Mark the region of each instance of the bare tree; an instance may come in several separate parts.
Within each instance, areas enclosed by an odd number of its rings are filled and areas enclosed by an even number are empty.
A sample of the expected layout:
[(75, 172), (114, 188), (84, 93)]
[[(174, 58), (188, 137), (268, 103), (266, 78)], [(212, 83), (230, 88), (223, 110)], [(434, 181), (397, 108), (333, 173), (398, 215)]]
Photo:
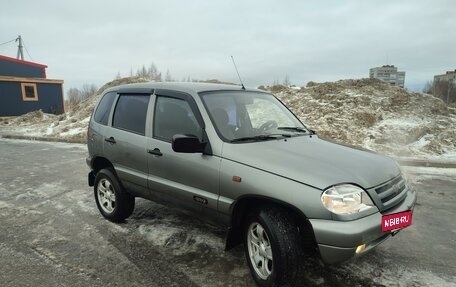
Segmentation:
[[(151, 63), (149, 67), (147, 69), (145, 65), (144, 65), (136, 71), (136, 76), (139, 77), (152, 81), (156, 81), (158, 82), (163, 80), (162, 72), (158, 70), (157, 65), (156, 67), (155, 63)], [(169, 71), (168, 69), (165, 75), (165, 81), (174, 81), (174, 80)], [(130, 70), (130, 76), (134, 75), (133, 74), (133, 70), (131, 68)]]
[(157, 66), (153, 63), (148, 67), (150, 68), (146, 68), (144, 64), (140, 69), (137, 70), (136, 75), (136, 76), (152, 81), (162, 81), (162, 73), (158, 70)]
[(145, 66), (144, 64), (142, 67), (143, 68), (138, 69), (136, 74), (137, 76), (142, 78), (149, 79), (149, 75), (148, 71)]
[(165, 76), (165, 81), (168, 82), (172, 82), (174, 81), (168, 69)]
[(434, 81), (431, 80), (427, 81), (422, 91), (423, 93), (432, 94), (433, 94), (433, 82)]
[(93, 84), (84, 84), (81, 89), (80, 92), (80, 96), (79, 94), (80, 101), (82, 101), (86, 99), (95, 94), (97, 90), (97, 86)]
[(290, 79), (288, 75), (289, 74), (286, 74), (283, 82), (283, 85), (288, 87), (289, 85), (290, 87)]
[(80, 91), (76, 88), (70, 88), (67, 92), (67, 99), (70, 106), (72, 106), (76, 105), (79, 101), (79, 97)]
[(159, 73), (159, 72), (155, 64), (153, 63), (152, 63), (149, 68), (148, 71), (148, 78), (149, 80), (153, 80), (157, 81), (157, 77)]
[(72, 107), (76, 106), (77, 104), (95, 94), (97, 90), (97, 87), (93, 84), (84, 84), (81, 89), (75, 88), (71, 88), (67, 91), (66, 95), (67, 99), (66, 105), (71, 108)]
[(162, 81), (162, 74), (160, 71), (154, 78), (154, 80), (159, 82)]

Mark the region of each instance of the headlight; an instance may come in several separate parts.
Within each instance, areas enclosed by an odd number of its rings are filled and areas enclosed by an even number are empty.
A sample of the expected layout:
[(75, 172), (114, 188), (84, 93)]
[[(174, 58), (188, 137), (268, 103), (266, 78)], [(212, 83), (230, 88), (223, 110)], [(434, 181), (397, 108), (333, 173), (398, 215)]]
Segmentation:
[(335, 186), (329, 188), (324, 191), (321, 197), (321, 200), (324, 206), (330, 211), (336, 214), (352, 214), (361, 212), (375, 207), (375, 206), (367, 193), (361, 188), (357, 186), (350, 184), (343, 184)]

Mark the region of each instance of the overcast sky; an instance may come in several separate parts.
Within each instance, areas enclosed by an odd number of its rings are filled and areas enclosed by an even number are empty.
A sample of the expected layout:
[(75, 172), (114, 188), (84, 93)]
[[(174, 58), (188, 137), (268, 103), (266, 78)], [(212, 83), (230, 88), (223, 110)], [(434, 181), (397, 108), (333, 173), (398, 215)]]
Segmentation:
[[(451, 0), (371, 1), (247, 1), (169, 1), (146, 0), (142, 1), (106, 1), (86, 0), (70, 1), (30, 0), (26, 1), (8, 1), (0, 8), (0, 44), (21, 35), (32, 58), (25, 52), (25, 59), (48, 65), (47, 73), (49, 78), (63, 79), (65, 91), (72, 87), (80, 87), (85, 83), (93, 83), (99, 86), (114, 78), (119, 71), (123, 77), (143, 65), (149, 66), (153, 61), (164, 74), (168, 69), (174, 78), (218, 79), (237, 83), (237, 77), (229, 55), (234, 55), (241, 75), (247, 87), (282, 81), (287, 74), (292, 84), (301, 86), (310, 81), (322, 82), (342, 79), (368, 77), (369, 68), (392, 63), (406, 72), (406, 87), (419, 91), (433, 75), (456, 69), (456, 1)], [(18, 45), (13, 42), (0, 46), (0, 54), (15, 57)]]

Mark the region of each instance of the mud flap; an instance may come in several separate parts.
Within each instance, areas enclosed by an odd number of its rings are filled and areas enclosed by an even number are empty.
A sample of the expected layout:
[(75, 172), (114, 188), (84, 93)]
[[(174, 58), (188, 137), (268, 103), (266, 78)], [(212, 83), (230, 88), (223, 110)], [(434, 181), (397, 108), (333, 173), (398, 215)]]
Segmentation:
[(232, 227), (228, 229), (225, 240), (225, 251), (227, 251), (242, 243), (243, 242), (242, 237), (242, 230), (239, 228), (234, 228)]
[(93, 185), (94, 187), (95, 175), (93, 171), (91, 171), (90, 173), (89, 171), (88, 178), (88, 185), (92, 187)]

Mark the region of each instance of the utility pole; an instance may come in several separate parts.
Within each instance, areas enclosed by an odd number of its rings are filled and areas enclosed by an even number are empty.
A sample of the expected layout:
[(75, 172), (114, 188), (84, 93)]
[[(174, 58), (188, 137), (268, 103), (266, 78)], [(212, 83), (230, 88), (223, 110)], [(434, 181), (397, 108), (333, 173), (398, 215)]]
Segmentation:
[(17, 55), (17, 59), (19, 59), (24, 60), (23, 45), (22, 39), (20, 34), (16, 40), (16, 42), (19, 42), (18, 47)]

